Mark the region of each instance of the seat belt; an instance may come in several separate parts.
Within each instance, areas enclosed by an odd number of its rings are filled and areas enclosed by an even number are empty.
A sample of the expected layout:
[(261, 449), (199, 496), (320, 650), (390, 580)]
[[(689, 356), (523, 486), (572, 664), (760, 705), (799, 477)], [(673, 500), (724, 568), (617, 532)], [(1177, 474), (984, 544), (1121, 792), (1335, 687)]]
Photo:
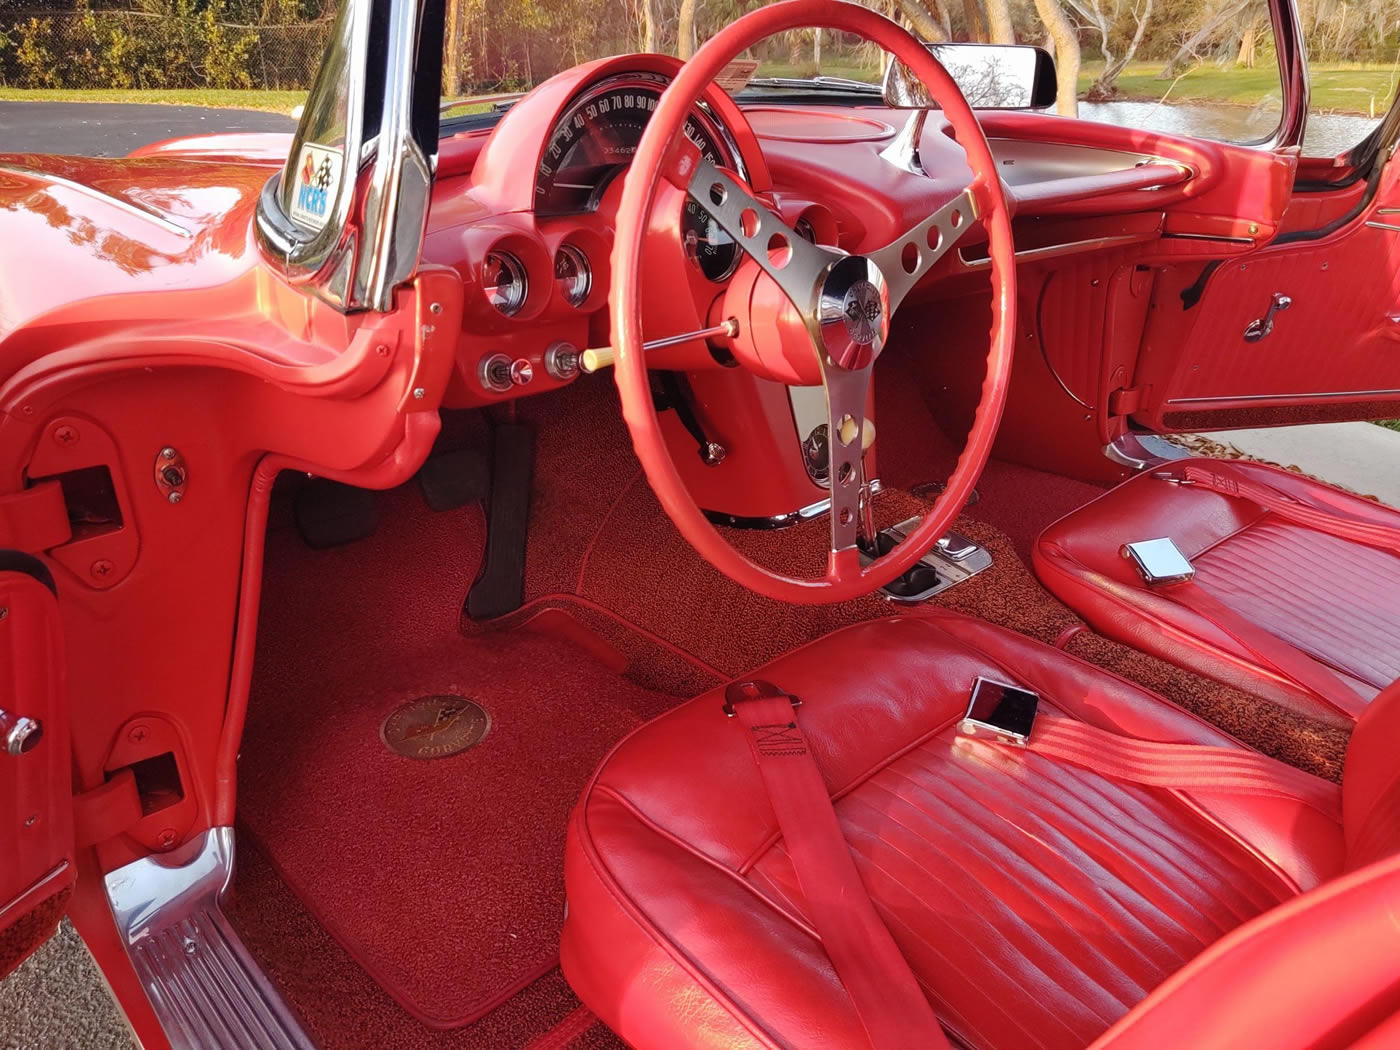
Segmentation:
[(979, 676), (973, 682), (968, 709), (956, 728), (960, 737), (1009, 745), (1090, 770), (1108, 778), (1172, 790), (1274, 797), (1305, 804), (1339, 825), (1342, 821), (1340, 786), (1259, 753), (1241, 748), (1146, 740), (1130, 737), (1074, 719), (1040, 712), (1040, 696), (1030, 689)]
[(1340, 786), (1260, 753), (1236, 748), (1133, 739), (1071, 718), (1039, 714), (1025, 746), (1034, 753), (1067, 762), (1112, 779), (1173, 790), (1272, 797), (1304, 804), (1340, 825), (1342, 821)]
[(1296, 524), (1336, 537), (1394, 552), (1400, 552), (1400, 528), (1387, 520), (1394, 516), (1377, 506), (1375, 516), (1367, 516), (1354, 506), (1333, 502), (1333, 490), (1321, 485), (1318, 494), (1287, 493), (1266, 482), (1245, 475), (1226, 461), (1213, 461), (1208, 468), (1197, 461), (1184, 461), (1154, 473), (1154, 477), (1178, 485), (1197, 485), (1225, 495), (1248, 500)]
[(794, 712), (801, 702), (767, 681), (740, 681), (726, 688), (724, 712), (741, 726), (764, 784), (806, 905), (806, 913), (875, 1050), (951, 1050), (919, 982), (877, 912), (857, 870), (824, 781)]

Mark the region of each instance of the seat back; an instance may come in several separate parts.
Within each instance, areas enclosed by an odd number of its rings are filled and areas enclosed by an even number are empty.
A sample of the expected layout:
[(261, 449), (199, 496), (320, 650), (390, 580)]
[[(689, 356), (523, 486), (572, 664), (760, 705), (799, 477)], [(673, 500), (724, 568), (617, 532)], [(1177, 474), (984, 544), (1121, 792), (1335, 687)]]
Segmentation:
[(1343, 821), (1347, 851), (1347, 867), (1353, 869), (1400, 851), (1400, 762), (1396, 762), (1396, 741), (1400, 739), (1400, 683), (1399, 679), (1377, 695), (1359, 719), (1348, 748), (1343, 783)]

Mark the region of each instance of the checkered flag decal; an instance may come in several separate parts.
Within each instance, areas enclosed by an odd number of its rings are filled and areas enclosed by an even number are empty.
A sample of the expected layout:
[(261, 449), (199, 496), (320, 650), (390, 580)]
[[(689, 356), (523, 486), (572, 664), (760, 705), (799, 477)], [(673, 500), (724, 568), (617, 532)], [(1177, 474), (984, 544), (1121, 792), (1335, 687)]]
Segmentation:
[(317, 170), (313, 183), (316, 188), (328, 191), (331, 187), (333, 179), (331, 162), (329, 158), (324, 158)]

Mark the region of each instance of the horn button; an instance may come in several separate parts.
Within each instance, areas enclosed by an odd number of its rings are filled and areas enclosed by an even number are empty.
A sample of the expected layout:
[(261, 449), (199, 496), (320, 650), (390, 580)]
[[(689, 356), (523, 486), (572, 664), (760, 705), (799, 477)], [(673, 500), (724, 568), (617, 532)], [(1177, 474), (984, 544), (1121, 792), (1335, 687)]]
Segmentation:
[(861, 369), (872, 363), (882, 350), (889, 332), (889, 297), (886, 282), (878, 266), (870, 259), (860, 256), (845, 256), (832, 265), (823, 281), (817, 302), (817, 323), (823, 349), (833, 364), (846, 369)]

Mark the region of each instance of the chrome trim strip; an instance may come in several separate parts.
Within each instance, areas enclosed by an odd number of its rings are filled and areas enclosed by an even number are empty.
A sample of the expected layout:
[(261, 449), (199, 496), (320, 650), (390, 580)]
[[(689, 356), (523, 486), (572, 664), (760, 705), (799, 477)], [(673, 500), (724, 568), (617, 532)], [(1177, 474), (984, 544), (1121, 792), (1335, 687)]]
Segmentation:
[[(1076, 252), (1096, 250), (1155, 239), (1159, 236), (1158, 231), (1153, 231), (1149, 234), (1130, 234), (1093, 238), (1037, 248), (1017, 251), (1015, 257), (1017, 261), (1027, 261)], [(965, 250), (960, 248), (958, 252), (958, 259), (964, 271), (973, 272), (991, 269), (990, 259), (970, 261), (966, 258)]]
[(0, 908), (0, 922), (5, 921), (10, 915), (11, 911), (17, 909), (23, 904), (26, 908), (32, 906), (31, 897), (38, 893), (47, 885), (65, 873), (70, 865), (68, 860), (64, 859), (10, 901)]
[(1236, 244), (1253, 245), (1257, 242), (1253, 238), (1210, 234), (1166, 232), (1162, 234), (1163, 239), (1174, 239), (1204, 241)]
[(1400, 388), (1392, 389), (1260, 395), (1242, 395), (1168, 399), (1165, 403), (1170, 405), (1175, 404), (1199, 405), (1224, 402), (1273, 403), (1289, 403), (1350, 398), (1360, 398), (1377, 397), (1383, 398), (1400, 397)]
[[(1384, 230), (1395, 232), (1400, 232), (1400, 225), (1381, 222), (1373, 220), (1366, 220), (1365, 225), (1369, 227)], [(1400, 212), (1394, 211), (1383, 211), (1377, 213), (1388, 214), (1400, 214)]]
[[(738, 529), (767, 530), (778, 530), (788, 528), (816, 518), (828, 511), (831, 503), (830, 499), (826, 498), (796, 510), (766, 517), (732, 515), (722, 512), (705, 509), (701, 510), (712, 524)], [(870, 486), (871, 494), (877, 494), (884, 490), (880, 479), (871, 479)]]

